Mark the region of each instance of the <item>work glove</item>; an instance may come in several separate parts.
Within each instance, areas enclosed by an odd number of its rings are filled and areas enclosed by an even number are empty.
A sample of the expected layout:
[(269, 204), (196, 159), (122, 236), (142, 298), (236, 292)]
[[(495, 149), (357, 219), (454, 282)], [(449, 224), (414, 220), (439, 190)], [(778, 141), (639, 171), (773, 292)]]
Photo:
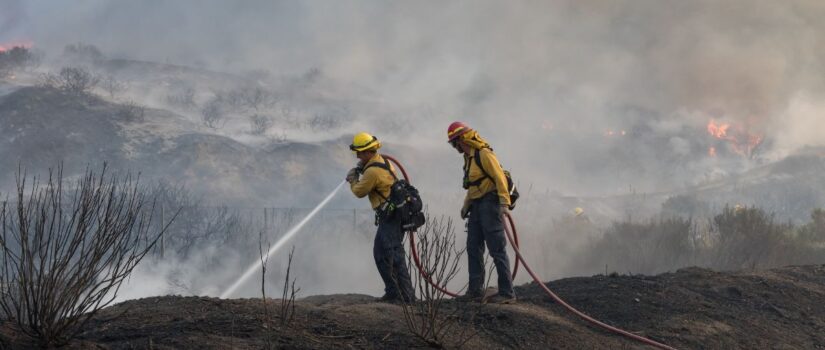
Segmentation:
[(357, 168), (353, 168), (348, 171), (346, 178), (346, 181), (350, 183), (351, 184), (357, 182), (359, 177), (359, 173)]
[(469, 215), (470, 207), (468, 204), (465, 204), (461, 209), (460, 214), (462, 219), (467, 219)]
[(509, 214), (510, 210), (509, 209), (509, 205), (503, 204), (502, 203), (499, 207), (499, 214), (502, 215)]

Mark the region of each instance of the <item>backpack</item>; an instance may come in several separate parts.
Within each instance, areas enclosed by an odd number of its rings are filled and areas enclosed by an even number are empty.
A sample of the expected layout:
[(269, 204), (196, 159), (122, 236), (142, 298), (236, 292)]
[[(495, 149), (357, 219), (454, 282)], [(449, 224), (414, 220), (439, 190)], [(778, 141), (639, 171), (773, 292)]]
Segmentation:
[(422, 226), (426, 220), (423, 211), (423, 203), (417, 189), (404, 179), (398, 179), (396, 175), (391, 169), (387, 160), (385, 158), (383, 163), (373, 163), (365, 167), (364, 171), (371, 167), (378, 167), (386, 170), (392, 175), (395, 180), (390, 189), (389, 197), (384, 197), (380, 192), (376, 192), (385, 202), (377, 210), (377, 214), (386, 219), (391, 219), (395, 218), (399, 220), (403, 231), (413, 231)]
[[(476, 164), (485, 176), (475, 181), (469, 181), (469, 164), (465, 165), (464, 172), (463, 188), (468, 189), (472, 186), (479, 186), (485, 178), (492, 180), (492, 178), (484, 168), (480, 159), (480, 150), (476, 149), (473, 157)], [(508, 192), (510, 196), (510, 201), (509, 210), (513, 210), (515, 208), (515, 204), (520, 195), (512, 178), (511, 173), (507, 170), (503, 170), (506, 180), (507, 180)]]

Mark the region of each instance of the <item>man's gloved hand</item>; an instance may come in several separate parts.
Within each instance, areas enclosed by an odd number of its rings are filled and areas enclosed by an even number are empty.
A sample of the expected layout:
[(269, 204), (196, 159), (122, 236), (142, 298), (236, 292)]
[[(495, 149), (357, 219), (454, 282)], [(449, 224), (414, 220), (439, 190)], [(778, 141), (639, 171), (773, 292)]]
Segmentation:
[(502, 203), (499, 207), (499, 214), (502, 215), (509, 214), (509, 205), (503, 204)]
[(346, 181), (350, 183), (351, 184), (357, 182), (359, 177), (358, 169), (357, 168), (353, 168), (348, 171), (346, 178)]
[(465, 219), (469, 216), (469, 212), (470, 208), (468, 204), (465, 204), (461, 209), (460, 214), (462, 219)]

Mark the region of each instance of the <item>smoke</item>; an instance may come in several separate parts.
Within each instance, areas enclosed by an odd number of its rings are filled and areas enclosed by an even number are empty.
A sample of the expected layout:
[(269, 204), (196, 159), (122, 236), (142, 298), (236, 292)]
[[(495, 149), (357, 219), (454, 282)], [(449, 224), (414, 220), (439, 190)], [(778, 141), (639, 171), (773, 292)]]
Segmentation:
[[(418, 186), (428, 192), (433, 212), (456, 212), (460, 197), (460, 157), (445, 144), (445, 128), (453, 119), (468, 122), (492, 143), (503, 164), (513, 172), (522, 186), (538, 193), (598, 195), (644, 191), (672, 191), (701, 183), (711, 174), (727, 174), (788, 155), (806, 147), (823, 146), (822, 98), (825, 93), (825, 3), (814, 0), (782, 1), (683, 1), (629, 0), (607, 1), (422, 1), (412, 2), (360, 1), (308, 2), (257, 0), (238, 2), (199, 0), (125, 2), (97, 0), (76, 1), (15, 0), (0, 3), (0, 40), (28, 40), (50, 53), (59, 55), (64, 45), (79, 42), (96, 45), (109, 56), (177, 64), (239, 74), (263, 69), (278, 77), (320, 72), (325, 94), (352, 110), (355, 118), (343, 133), (372, 130), (407, 164)], [(764, 136), (766, 148), (753, 160), (726, 151), (704, 128), (711, 119), (734, 123), (748, 132)], [(708, 158), (708, 147), (718, 147), (719, 159)], [(314, 163), (307, 171), (324, 166)]]
[(821, 147), (825, 146), (825, 139), (821, 138), (822, 132), (821, 125), (823, 125), (823, 115), (825, 115), (825, 104), (822, 103), (820, 98), (814, 98), (810, 93), (801, 93), (792, 97), (789, 102), (787, 110), (783, 111), (780, 117), (771, 121), (771, 126), (776, 132), (774, 135), (777, 146), (775, 150), (777, 157), (786, 155), (789, 150), (794, 150), (806, 147)]
[(9, 38), (3, 38), (7, 35), (22, 22), (23, 18), (22, 1), (18, 1), (6, 1), (0, 2), (0, 40)]
[[(209, 69), (237, 72), (263, 68), (282, 75), (318, 68), (331, 79), (365, 88), (347, 99), (367, 99), (391, 107), (405, 117), (416, 117), (427, 125), (416, 129), (415, 138), (442, 139), (444, 124), (454, 119), (468, 120), (495, 140), (511, 156), (558, 136), (537, 132), (544, 124), (554, 125), (556, 131), (601, 134), (608, 129), (629, 129), (676, 118), (684, 124), (698, 126), (707, 121), (685, 119), (680, 110), (700, 111), (704, 115), (747, 123), (750, 130), (773, 131), (774, 121), (785, 116), (791, 101), (800, 92), (818, 96), (823, 92), (820, 74), (825, 48), (821, 34), (825, 29), (820, 19), (825, 6), (816, 1), (595, 1), (497, 2), (458, 1), (449, 4), (427, 2), (388, 4), (380, 1), (325, 2), (249, 1), (235, 4), (218, 1), (122, 2), (94, 0), (58, 4), (49, 1), (8, 1), (9, 14), (3, 25), (56, 52), (66, 44), (78, 41), (88, 42), (115, 56), (206, 67)], [(410, 115), (415, 107), (430, 106), (432, 115)], [(630, 109), (646, 112), (641, 116), (622, 112)], [(820, 125), (791, 126), (807, 130)], [(536, 175), (546, 173), (551, 167), (542, 167)], [(563, 165), (566, 155), (554, 155)], [(533, 153), (520, 157), (523, 161), (533, 158)], [(566, 153), (568, 150), (550, 150), (551, 153)]]

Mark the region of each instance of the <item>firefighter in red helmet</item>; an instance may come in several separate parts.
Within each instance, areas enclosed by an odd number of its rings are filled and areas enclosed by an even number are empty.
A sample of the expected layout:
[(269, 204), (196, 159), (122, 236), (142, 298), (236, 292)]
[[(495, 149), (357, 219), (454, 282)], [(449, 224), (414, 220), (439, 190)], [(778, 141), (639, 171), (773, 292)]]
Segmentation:
[(462, 122), (453, 122), (448, 128), (448, 141), (464, 158), (464, 171), (463, 186), (467, 191), (461, 211), (462, 218), (468, 220), (467, 224), (468, 232), (466, 249), (468, 258), (469, 283), (467, 293), (458, 299), (470, 301), (483, 299), (484, 274), (485, 276), (483, 257), (485, 249), (485, 244), (494, 263), (498, 277), (498, 294), (485, 301), (495, 303), (511, 303), (516, 301), (511, 277), (509, 259), (507, 255), (503, 216), (509, 209), (511, 201), (507, 178), (492, 148), (477, 132)]

